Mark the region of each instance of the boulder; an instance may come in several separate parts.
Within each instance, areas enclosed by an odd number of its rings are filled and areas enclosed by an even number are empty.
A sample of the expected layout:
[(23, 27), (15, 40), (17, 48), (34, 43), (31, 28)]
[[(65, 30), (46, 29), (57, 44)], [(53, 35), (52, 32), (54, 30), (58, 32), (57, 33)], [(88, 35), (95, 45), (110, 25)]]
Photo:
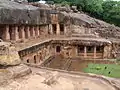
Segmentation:
[(31, 73), (31, 70), (27, 65), (21, 64), (20, 65), (11, 67), (9, 67), (6, 69), (12, 73), (12, 78), (17, 78), (27, 75)]
[(15, 2), (7, 0), (0, 0), (0, 23), (3, 24), (20, 24), (18, 25), (23, 24), (29, 24), (33, 25), (37, 24), (35, 25), (44, 24), (49, 24), (50, 22), (50, 17), (49, 13), (50, 15), (50, 10), (42, 9), (38, 7), (32, 6), (33, 5), (22, 4)]
[(73, 6), (70, 8), (74, 11), (72, 12), (78, 12), (77, 7), (78, 6)]
[(15, 47), (10, 44), (11, 43), (4, 42), (0, 42), (0, 65), (6, 66), (11, 65), (17, 65), (21, 63), (21, 60)]
[(8, 1), (12, 1), (20, 3), (28, 3), (28, 1), (26, 0), (10, 0)]
[(71, 10), (69, 6), (56, 6), (56, 9), (62, 12), (65, 12), (63, 11), (67, 12), (71, 12)]
[(2, 69), (0, 69), (0, 87), (2, 85), (6, 85), (6, 83), (11, 83), (9, 82), (13, 79), (22, 77), (31, 73), (31, 69), (27, 66), (23, 64), (21, 64), (21, 65), (9, 67)]

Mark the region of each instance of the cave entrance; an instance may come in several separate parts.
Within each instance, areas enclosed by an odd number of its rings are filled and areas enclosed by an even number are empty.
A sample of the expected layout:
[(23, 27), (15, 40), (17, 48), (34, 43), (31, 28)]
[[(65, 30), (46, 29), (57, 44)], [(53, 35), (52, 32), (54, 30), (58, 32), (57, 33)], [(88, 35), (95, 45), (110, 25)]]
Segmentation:
[(56, 24), (52, 24), (53, 34), (56, 34), (57, 30), (57, 28)]
[(4, 33), (4, 29), (3, 25), (0, 25), (0, 39), (4, 40), (4, 35), (5, 37)]
[(30, 63), (29, 59), (27, 59), (27, 63)]
[(60, 34), (63, 35), (64, 33), (64, 24), (60, 24)]
[(34, 56), (34, 62), (36, 65), (37, 61), (36, 60), (37, 58), (38, 57)]
[(56, 52), (59, 53), (60, 53), (61, 49), (61, 47), (60, 46), (56, 46)]

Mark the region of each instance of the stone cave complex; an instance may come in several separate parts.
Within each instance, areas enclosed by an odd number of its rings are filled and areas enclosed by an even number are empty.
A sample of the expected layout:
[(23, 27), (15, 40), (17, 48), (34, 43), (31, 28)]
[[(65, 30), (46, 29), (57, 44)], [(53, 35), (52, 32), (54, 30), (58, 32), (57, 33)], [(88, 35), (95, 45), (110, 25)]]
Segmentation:
[[(65, 9), (65, 10), (61, 7), (44, 6), (38, 4), (32, 3), (27, 4), (29, 3), (22, 4), (11, 1), (5, 0), (1, 0), (0, 3), (0, 40), (1, 38), (0, 47), (0, 64), (3, 65), (18, 65), (21, 63), (25, 64), (29, 66), (38, 67), (43, 68), (41, 67), (49, 68), (53, 67), (54, 70), (57, 66), (59, 68), (56, 69), (70, 70), (69, 67), (73, 68), (72, 66), (69, 66), (73, 63), (81, 60), (90, 61), (96, 61), (105, 62), (109, 59), (118, 59), (119, 57), (119, 49), (120, 43), (119, 38), (120, 40), (119, 32), (120, 34), (120, 28), (102, 21), (98, 20), (87, 15), (83, 13), (79, 13), (74, 12), (74, 10)], [(64, 63), (60, 66), (61, 65), (56, 66), (55, 64), (63, 62)], [(56, 63), (54, 61), (54, 60), (59, 61)], [(75, 67), (71, 70), (77, 69)], [(113, 62), (109, 61), (107, 62), (111, 63)], [(88, 89), (83, 89), (86, 90), (90, 90)], [(75, 65), (77, 68), (77, 64)], [(77, 90), (79, 89), (75, 89), (73, 90)], [(4, 56), (7, 55), (9, 56)], [(53, 65), (52, 62), (54, 63)], [(92, 90), (94, 89), (89, 89)]]

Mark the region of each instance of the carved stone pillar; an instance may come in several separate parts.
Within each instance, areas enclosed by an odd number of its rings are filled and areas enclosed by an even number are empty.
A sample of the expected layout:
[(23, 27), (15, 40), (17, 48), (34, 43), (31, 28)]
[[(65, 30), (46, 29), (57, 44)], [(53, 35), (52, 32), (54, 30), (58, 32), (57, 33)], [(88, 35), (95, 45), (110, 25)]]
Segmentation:
[(29, 26), (26, 26), (25, 29), (25, 38), (28, 38), (26, 39), (30, 38), (30, 30)]
[(4, 32), (4, 38), (3, 36), (4, 40), (10, 40), (10, 36), (9, 29), (9, 25), (5, 25)]
[(87, 56), (87, 48), (88, 47), (84, 46), (84, 58), (88, 57)]
[(52, 24), (49, 24), (49, 28), (51, 36), (53, 33), (53, 31)]
[(39, 26), (36, 26), (35, 29), (35, 36), (39, 36)]
[(94, 46), (94, 58), (96, 58), (96, 46)]
[(56, 24), (57, 30), (56, 34), (59, 35), (60, 35), (60, 28), (59, 24)]
[(11, 39), (17, 41), (19, 39), (18, 35), (19, 37), (18, 32), (18, 26), (13, 26), (12, 29), (11, 35)]
[(64, 26), (64, 34), (67, 34), (67, 29), (65, 25)]
[(35, 37), (35, 33), (34, 26), (30, 27), (30, 36)]
[(19, 29), (19, 35), (20, 39), (25, 39), (25, 29), (24, 31), (25, 27), (24, 26), (20, 26)]

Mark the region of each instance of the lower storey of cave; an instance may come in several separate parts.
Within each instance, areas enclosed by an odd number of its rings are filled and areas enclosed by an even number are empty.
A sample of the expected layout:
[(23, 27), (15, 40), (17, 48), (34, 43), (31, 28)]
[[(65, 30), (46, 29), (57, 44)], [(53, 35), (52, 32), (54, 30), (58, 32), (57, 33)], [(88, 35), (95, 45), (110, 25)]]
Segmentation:
[(64, 58), (60, 55), (55, 55), (57, 56), (54, 56), (45, 61), (45, 62), (40, 66), (54, 69), (58, 69), (70, 71), (84, 72), (84, 69), (88, 67), (89, 64), (115, 64), (115, 62), (107, 60), (99, 59), (87, 59), (73, 58)]

